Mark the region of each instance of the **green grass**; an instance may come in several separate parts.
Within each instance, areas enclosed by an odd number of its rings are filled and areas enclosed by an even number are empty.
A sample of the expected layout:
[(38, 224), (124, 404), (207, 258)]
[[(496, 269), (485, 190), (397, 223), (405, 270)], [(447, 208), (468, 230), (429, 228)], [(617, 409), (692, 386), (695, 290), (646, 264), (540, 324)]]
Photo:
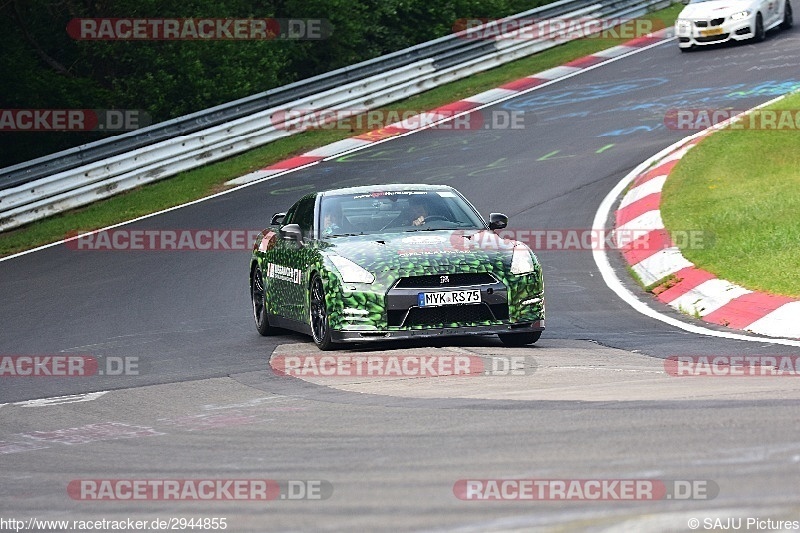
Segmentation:
[[(224, 182), (281, 160), (359, 133), (342, 130), (320, 129), (284, 138), (241, 155), (180, 174), (162, 181), (144, 186), (85, 207), (37, 221), (20, 228), (0, 233), (0, 257), (60, 240), (70, 233), (92, 230), (135, 218), (207, 196), (225, 189)], [(616, 45), (628, 39), (591, 38), (569, 42), (549, 50), (437, 88), (385, 107), (384, 109), (411, 110), (427, 110), (452, 102)], [(647, 16), (668, 26), (672, 24), (683, 6), (678, 4)]]
[[(646, 292), (653, 292), (659, 289), (659, 292), (667, 289), (673, 286), (676, 282), (678, 278), (673, 274), (671, 274), (644, 287)], [(641, 284), (643, 284), (641, 280), (637, 275), (635, 279)]]
[[(723, 130), (710, 136), (685, 156), (674, 169), (663, 190), (661, 210), (666, 227), (673, 231), (701, 230), (713, 237), (706, 247), (680, 248), (684, 256), (700, 268), (750, 289), (800, 298), (800, 153), (800, 130), (762, 130)], [(800, 110), (800, 93), (786, 98), (774, 105), (770, 109)]]

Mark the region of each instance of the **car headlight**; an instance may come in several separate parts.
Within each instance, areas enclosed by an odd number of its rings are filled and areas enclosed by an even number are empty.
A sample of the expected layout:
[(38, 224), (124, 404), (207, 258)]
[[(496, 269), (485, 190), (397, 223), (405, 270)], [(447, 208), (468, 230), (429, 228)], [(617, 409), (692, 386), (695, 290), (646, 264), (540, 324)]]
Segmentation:
[(750, 11), (748, 10), (744, 10), (746, 11), (742, 11), (734, 13), (729, 18), (733, 21), (741, 20), (746, 18), (750, 16)]
[(527, 274), (535, 271), (535, 264), (529, 248), (523, 245), (518, 245), (513, 248), (511, 266), (510, 270), (512, 274)]
[(352, 261), (344, 257), (336, 255), (331, 255), (329, 258), (338, 271), (344, 283), (372, 283), (375, 279), (373, 274), (358, 265)]
[(690, 31), (691, 29), (691, 22), (688, 20), (684, 20), (680, 19), (676, 21), (676, 28), (678, 32), (685, 33)]

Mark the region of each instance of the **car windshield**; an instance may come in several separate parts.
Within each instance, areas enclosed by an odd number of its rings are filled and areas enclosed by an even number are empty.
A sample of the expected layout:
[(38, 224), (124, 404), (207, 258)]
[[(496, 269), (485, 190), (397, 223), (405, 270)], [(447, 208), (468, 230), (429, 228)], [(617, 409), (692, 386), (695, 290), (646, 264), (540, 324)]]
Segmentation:
[(360, 194), (324, 196), (320, 207), (319, 224), (321, 237), (421, 231), (443, 229), (481, 229), (485, 227), (479, 216), (459, 195), (452, 191), (410, 191), (378, 191)]

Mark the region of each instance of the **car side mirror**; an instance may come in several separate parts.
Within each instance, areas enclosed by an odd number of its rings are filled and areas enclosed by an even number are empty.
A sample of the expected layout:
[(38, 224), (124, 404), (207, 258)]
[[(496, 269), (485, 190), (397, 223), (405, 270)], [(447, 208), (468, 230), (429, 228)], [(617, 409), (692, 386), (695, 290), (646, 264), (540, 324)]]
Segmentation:
[(285, 219), (286, 213), (284, 212), (280, 212), (282, 213), (275, 213), (272, 218), (271, 221), (271, 225), (280, 225), (283, 221), (284, 217)]
[(287, 224), (280, 229), (281, 236), (285, 239), (294, 240), (300, 244), (303, 242), (302, 231), (298, 224)]
[(491, 213), (489, 217), (489, 229), (492, 230), (503, 229), (507, 227), (508, 223), (508, 217), (501, 213)]
[(690, 2), (690, 0), (681, 0), (681, 3), (684, 5), (688, 5)]

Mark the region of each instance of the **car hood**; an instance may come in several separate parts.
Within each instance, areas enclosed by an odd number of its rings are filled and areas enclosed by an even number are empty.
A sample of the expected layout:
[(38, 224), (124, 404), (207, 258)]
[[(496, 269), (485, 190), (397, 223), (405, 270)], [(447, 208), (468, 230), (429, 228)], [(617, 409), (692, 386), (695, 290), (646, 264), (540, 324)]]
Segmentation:
[(694, 19), (726, 17), (734, 13), (748, 9), (752, 2), (748, 1), (722, 0), (710, 0), (710, 1), (694, 4), (687, 5), (681, 12), (678, 18)]
[(417, 275), (463, 272), (493, 272), (503, 277), (510, 267), (513, 249), (516, 241), (499, 238), (494, 232), (487, 230), (437, 230), (334, 238), (326, 240), (325, 253), (334, 253), (347, 258), (379, 277), (394, 278)]

